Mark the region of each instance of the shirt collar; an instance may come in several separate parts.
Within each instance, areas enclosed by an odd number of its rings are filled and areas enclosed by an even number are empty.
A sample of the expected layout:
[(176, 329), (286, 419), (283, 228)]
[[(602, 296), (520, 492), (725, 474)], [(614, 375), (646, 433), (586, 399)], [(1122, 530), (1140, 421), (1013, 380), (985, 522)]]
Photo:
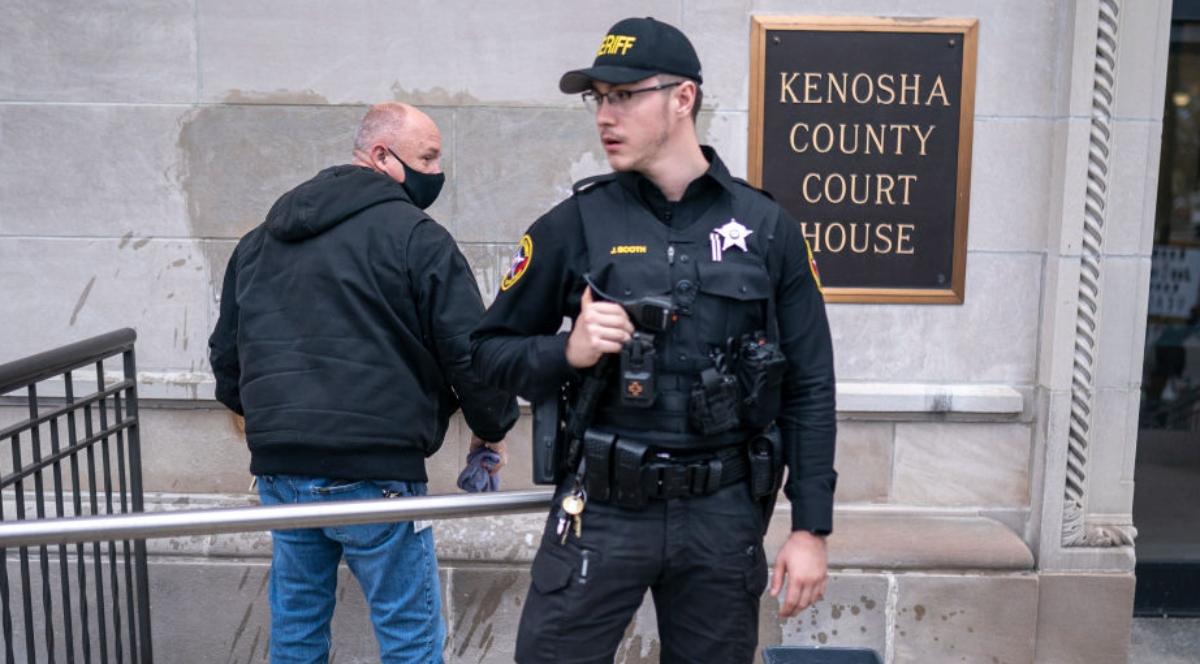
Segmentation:
[[(730, 193), (734, 193), (734, 181), (728, 170), (712, 146), (702, 145), (700, 148), (704, 157), (709, 163), (709, 168), (697, 178), (690, 183), (686, 189), (682, 200), (686, 200), (694, 195), (710, 180), (716, 183)], [(643, 195), (647, 192), (655, 192), (652, 198), (661, 199), (665, 202), (665, 198), (653, 183), (640, 172), (629, 171), (617, 173), (618, 181), (632, 192), (644, 198), (651, 198)]]
[(709, 162), (709, 166), (704, 175), (714, 180), (732, 194), (735, 189), (733, 179), (723, 162), (711, 146), (703, 145), (701, 148), (702, 153)]

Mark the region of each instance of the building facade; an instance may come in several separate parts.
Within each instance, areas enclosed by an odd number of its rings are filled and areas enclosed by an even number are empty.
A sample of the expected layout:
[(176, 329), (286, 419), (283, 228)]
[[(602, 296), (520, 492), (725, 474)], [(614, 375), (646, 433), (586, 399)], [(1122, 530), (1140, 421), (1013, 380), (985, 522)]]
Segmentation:
[[(276, 196), (325, 166), (349, 161), (354, 133), (368, 103), (395, 98), (423, 107), (442, 128), (448, 183), (431, 213), (457, 237), (487, 298), (493, 296), (518, 239), (532, 220), (569, 194), (572, 182), (608, 169), (590, 117), (576, 98), (557, 92), (559, 74), (589, 62), (605, 29), (627, 15), (653, 15), (688, 32), (706, 69), (700, 137), (717, 149), (736, 176), (747, 172), (751, 16), (974, 17), (979, 23), (965, 298), (961, 305), (829, 304), (838, 375), (840, 481), (827, 599), (795, 619), (779, 621), (775, 600), (763, 599), (761, 643), (869, 646), (892, 662), (1125, 662), (1134, 594), (1133, 482), (1172, 6), (1167, 0), (965, 0), (811, 0), (702, 0), (590, 3), (354, 2), (335, 5), (207, 0), (147, 3), (3, 1), (0, 13), (0, 362), (126, 325), (138, 329), (147, 501), (159, 510), (246, 503), (248, 454), (233, 419), (214, 401), (205, 343), (216, 317), (223, 269), (238, 237), (259, 223)], [(254, 534), (153, 541), (151, 570), (157, 651), (161, 661), (210, 661), (215, 648), (237, 661), (265, 661), (269, 538)], [(436, 525), (449, 625), (448, 662), (509, 662), (541, 515), (444, 521)], [(373, 640), (355, 584), (343, 574), (347, 589), (334, 626), (338, 661), (372, 661)], [(468, 446), (467, 429), (457, 420), (431, 466), (432, 492), (450, 492)], [(657, 661), (652, 611), (647, 602), (622, 645), (618, 662)], [(505, 488), (528, 487), (528, 415), (509, 438), (514, 463), (504, 473)], [(768, 536), (770, 556), (786, 534), (785, 501)]]

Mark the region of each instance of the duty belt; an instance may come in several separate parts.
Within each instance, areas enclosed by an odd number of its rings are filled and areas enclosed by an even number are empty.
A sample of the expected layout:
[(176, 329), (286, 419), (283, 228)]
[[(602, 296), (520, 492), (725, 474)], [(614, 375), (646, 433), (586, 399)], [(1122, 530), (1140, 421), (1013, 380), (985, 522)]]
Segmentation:
[(711, 494), (723, 487), (746, 481), (750, 474), (744, 445), (732, 446), (701, 454), (663, 451), (653, 453), (649, 444), (634, 439), (590, 429), (584, 435), (586, 466), (585, 480), (588, 497), (603, 501), (610, 501), (620, 506), (635, 509), (643, 508), (649, 499), (670, 499)]
[(750, 473), (743, 446), (721, 450), (705, 459), (692, 461), (654, 456), (641, 470), (641, 485), (647, 497), (653, 499), (668, 499), (711, 494), (721, 488), (744, 481)]

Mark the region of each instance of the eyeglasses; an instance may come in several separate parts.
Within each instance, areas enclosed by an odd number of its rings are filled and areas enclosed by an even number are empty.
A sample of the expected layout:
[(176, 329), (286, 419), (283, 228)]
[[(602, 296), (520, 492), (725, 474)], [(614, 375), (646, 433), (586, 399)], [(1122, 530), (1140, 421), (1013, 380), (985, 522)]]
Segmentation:
[(607, 93), (601, 93), (594, 90), (589, 90), (581, 93), (581, 97), (587, 109), (594, 113), (598, 111), (602, 104), (606, 102), (614, 111), (621, 111), (628, 107), (629, 102), (635, 95), (643, 93), (657, 91), (674, 87), (680, 85), (684, 81), (677, 81), (634, 90), (624, 89), (614, 90)]

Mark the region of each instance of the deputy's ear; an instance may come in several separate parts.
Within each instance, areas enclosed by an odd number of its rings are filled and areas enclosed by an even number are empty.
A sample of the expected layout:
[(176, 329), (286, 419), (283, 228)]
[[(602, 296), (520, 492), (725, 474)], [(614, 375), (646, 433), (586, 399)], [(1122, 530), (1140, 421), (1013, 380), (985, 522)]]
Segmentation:
[(696, 101), (696, 90), (695, 83), (690, 81), (686, 81), (679, 86), (679, 90), (677, 98), (679, 105), (677, 113), (682, 116), (691, 116), (692, 108)]

